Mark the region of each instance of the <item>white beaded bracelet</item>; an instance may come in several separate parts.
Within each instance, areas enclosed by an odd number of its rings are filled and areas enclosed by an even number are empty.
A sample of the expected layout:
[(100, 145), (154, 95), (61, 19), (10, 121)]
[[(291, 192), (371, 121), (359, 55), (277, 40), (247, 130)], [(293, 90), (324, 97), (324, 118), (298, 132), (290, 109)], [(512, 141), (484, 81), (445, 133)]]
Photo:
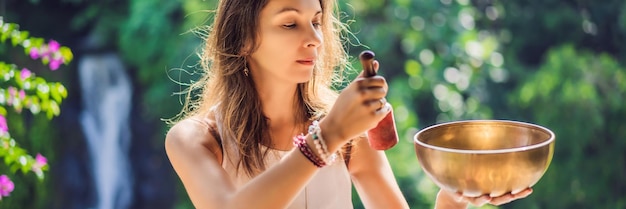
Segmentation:
[(334, 152), (333, 154), (329, 156), (328, 153), (328, 149), (326, 145), (325, 140), (322, 138), (321, 129), (317, 120), (316, 120), (314, 121), (313, 121), (308, 131), (312, 136), (314, 140), (314, 143), (319, 154), (321, 159), (327, 164), (325, 165), (330, 165), (334, 163), (337, 155)]

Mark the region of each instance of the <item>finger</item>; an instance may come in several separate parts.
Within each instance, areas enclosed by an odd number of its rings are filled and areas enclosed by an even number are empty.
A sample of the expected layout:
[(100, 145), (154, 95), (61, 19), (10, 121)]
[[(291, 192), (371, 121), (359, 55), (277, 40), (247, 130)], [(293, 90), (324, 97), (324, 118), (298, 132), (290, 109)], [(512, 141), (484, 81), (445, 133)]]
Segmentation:
[(382, 99), (377, 99), (379, 100), (371, 100), (367, 101), (366, 105), (369, 111), (373, 112), (374, 113), (384, 107), (385, 103), (386, 102)]
[(533, 190), (530, 188), (528, 188), (516, 194), (513, 194), (514, 198), (517, 199), (524, 198), (530, 195), (531, 193), (532, 195)]
[(514, 194), (509, 193), (501, 196), (492, 198), (492, 199), (490, 203), (494, 205), (501, 205), (519, 199), (524, 198), (528, 196), (532, 193), (532, 189), (531, 188), (527, 188), (527, 189), (521, 191), (521, 192)]
[(378, 60), (374, 60), (372, 64), (375, 71), (376, 72), (378, 72), (379, 68), (379, 64)]
[(479, 206), (479, 207), (484, 205), (489, 202), (490, 202), (491, 198), (489, 195), (483, 195), (478, 197), (472, 198), (468, 197), (464, 197), (467, 202), (469, 202), (474, 205)]
[[(387, 98), (386, 100), (384, 96), (383, 98), (377, 99), (379, 100), (372, 101), (372, 103), (370, 103), (370, 106), (377, 107), (375, 110), (375, 111), (379, 111), (387, 105)], [(372, 104), (373, 103), (375, 104)]]
[(370, 111), (372, 111), (372, 112), (381, 110), (384, 106), (388, 103), (385, 98), (379, 98), (381, 99), (367, 100), (365, 103), (365, 104)]
[(388, 88), (387, 83), (385, 78), (381, 76), (374, 76), (368, 78), (362, 77), (358, 77), (354, 79), (351, 83), (352, 86), (353, 82), (358, 88), (359, 89), (376, 88), (381, 87), (385, 89), (385, 90)]
[(508, 193), (498, 197), (493, 197), (490, 202), (490, 203), (494, 205), (500, 205), (511, 202), (512, 201), (515, 199), (513, 194)]
[(375, 115), (377, 115), (381, 117), (380, 119), (382, 119), (388, 114), (389, 114), (392, 109), (392, 105), (387, 102), (386, 101), (382, 108), (379, 108), (381, 109), (374, 111)]
[(361, 95), (361, 99), (362, 99), (364, 103), (374, 102), (378, 102), (375, 100), (379, 100), (387, 96), (387, 92), (384, 88), (380, 87), (376, 88), (360, 89)]
[[(350, 83), (346, 88), (347, 89), (351, 88), (355, 88), (360, 91), (366, 88), (364, 84), (366, 79), (362, 77), (358, 77)], [(361, 93), (363, 93), (362, 91)]]
[(374, 77), (367, 78), (363, 78), (361, 82), (360, 86), (366, 88), (370, 88), (374, 87), (374, 88), (378, 87), (382, 87), (386, 89), (386, 80), (384, 77), (380, 76), (372, 76)]

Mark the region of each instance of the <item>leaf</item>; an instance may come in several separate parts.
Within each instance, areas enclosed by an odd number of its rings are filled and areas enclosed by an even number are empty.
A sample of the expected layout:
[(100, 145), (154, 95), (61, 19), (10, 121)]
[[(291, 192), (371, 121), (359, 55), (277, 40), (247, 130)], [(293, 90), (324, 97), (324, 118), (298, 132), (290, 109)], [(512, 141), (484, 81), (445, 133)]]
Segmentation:
[(25, 174), (32, 169), (28, 168), (30, 167), (25, 166), (21, 166), (21, 170), (23, 174)]
[(50, 87), (50, 95), (54, 101), (58, 102), (59, 104), (62, 100), (62, 98), (61, 96), (58, 88), (55, 87), (58, 85), (54, 84), (50, 84), (52, 85), (48, 85), (52, 87), (51, 89)]
[(32, 37), (29, 39), (32, 44), (33, 47), (40, 48), (45, 42), (46, 41), (42, 38), (38, 38)]
[(50, 96), (50, 87), (45, 83), (44, 82), (46, 81), (39, 83), (37, 86), (37, 96), (43, 100), (44, 101), (48, 100)]
[(67, 90), (61, 83), (57, 83), (57, 87), (58, 91), (62, 97), (63, 98), (67, 98), (68, 94)]
[(11, 35), (11, 43), (13, 47), (14, 47), (21, 43), (20, 36), (20, 32), (18, 31), (13, 31)]
[(28, 39), (29, 33), (28, 31), (21, 31), (20, 38), (21, 41), (24, 41)]
[(10, 165), (12, 161), (9, 154), (10, 151), (8, 149), (6, 153), (7, 155), (3, 156), (6, 158), (4, 158), (4, 162), (6, 165)]
[(59, 51), (64, 59), (63, 59), (65, 64), (69, 63), (72, 59), (73, 61), (73, 54), (71, 50), (67, 47), (64, 46), (60, 47)]
[(43, 57), (41, 60), (44, 65), (48, 65), (50, 61), (51, 60), (47, 57)]
[(33, 47), (24, 47), (24, 52), (25, 54), (30, 56), (30, 52)]
[[(35, 115), (39, 113), (40, 113), (41, 109), (41, 108), (38, 103), (33, 102), (36, 100), (31, 100), (32, 104), (30, 105), (30, 109), (31, 113)], [(35, 99), (37, 99), (36, 96)]]
[(57, 102), (53, 100), (51, 100), (50, 103), (50, 109), (52, 112), (54, 116), (58, 116), (60, 114), (60, 110), (59, 106)]
[(10, 169), (12, 173), (15, 173), (22, 167), (18, 164), (12, 164), (10, 167)]
[(47, 119), (50, 120), (54, 117), (54, 114), (52, 110), (48, 109), (47, 108), (46, 115)]
[(2, 28), (0, 28), (1, 35), (0, 38), (0, 42), (5, 42), (7, 38), (9, 38), (12, 32), (16, 26), (16, 24), (11, 23), (7, 23), (9, 24), (5, 24)]
[(29, 33), (28, 31), (23, 31), (19, 34), (20, 44), (26, 49), (30, 49), (31, 44), (29, 38), (28, 39)]
[(35, 173), (37, 177), (40, 182), (44, 180), (44, 176), (45, 177), (43, 172), (42, 171), (39, 171), (35, 172)]

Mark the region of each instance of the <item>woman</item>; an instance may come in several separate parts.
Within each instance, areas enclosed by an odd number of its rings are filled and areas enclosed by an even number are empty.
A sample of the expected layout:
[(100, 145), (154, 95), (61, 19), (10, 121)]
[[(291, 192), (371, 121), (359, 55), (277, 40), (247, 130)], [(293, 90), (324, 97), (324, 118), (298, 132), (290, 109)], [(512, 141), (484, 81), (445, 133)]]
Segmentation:
[[(186, 104), (185, 115), (168, 132), (165, 145), (168, 156), (196, 208), (352, 208), (351, 197), (352, 181), (366, 208), (409, 208), (396, 182), (384, 152), (371, 149), (363, 133), (372, 128), (392, 109), (385, 100), (387, 85), (383, 77), (357, 78), (338, 94), (330, 89), (337, 69), (341, 71), (347, 63), (340, 36), (345, 27), (335, 18), (336, 6), (334, 0), (221, 0), (202, 56), (203, 67), (207, 72), (204, 78), (195, 84), (202, 92), (198, 98)], [(483, 204), (489, 201), (498, 204), (526, 196), (530, 190), (521, 193), (495, 198), (465, 198), (455, 194), (440, 192), (437, 198), (437, 208), (465, 208), (468, 203)], [(378, 62), (373, 65), (378, 70)]]

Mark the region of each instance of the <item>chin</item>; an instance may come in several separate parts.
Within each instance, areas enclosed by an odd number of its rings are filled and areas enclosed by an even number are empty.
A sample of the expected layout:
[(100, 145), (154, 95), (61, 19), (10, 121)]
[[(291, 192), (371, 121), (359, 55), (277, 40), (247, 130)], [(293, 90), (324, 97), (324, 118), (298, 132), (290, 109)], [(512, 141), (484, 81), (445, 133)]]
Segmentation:
[(313, 76), (310, 75), (301, 77), (293, 78), (298, 84), (301, 83), (305, 83), (310, 81), (312, 77)]
[(311, 80), (313, 75), (313, 69), (309, 69), (305, 71), (299, 71), (295, 73), (291, 76), (291, 80), (292, 79), (298, 83), (303, 83), (307, 82)]

